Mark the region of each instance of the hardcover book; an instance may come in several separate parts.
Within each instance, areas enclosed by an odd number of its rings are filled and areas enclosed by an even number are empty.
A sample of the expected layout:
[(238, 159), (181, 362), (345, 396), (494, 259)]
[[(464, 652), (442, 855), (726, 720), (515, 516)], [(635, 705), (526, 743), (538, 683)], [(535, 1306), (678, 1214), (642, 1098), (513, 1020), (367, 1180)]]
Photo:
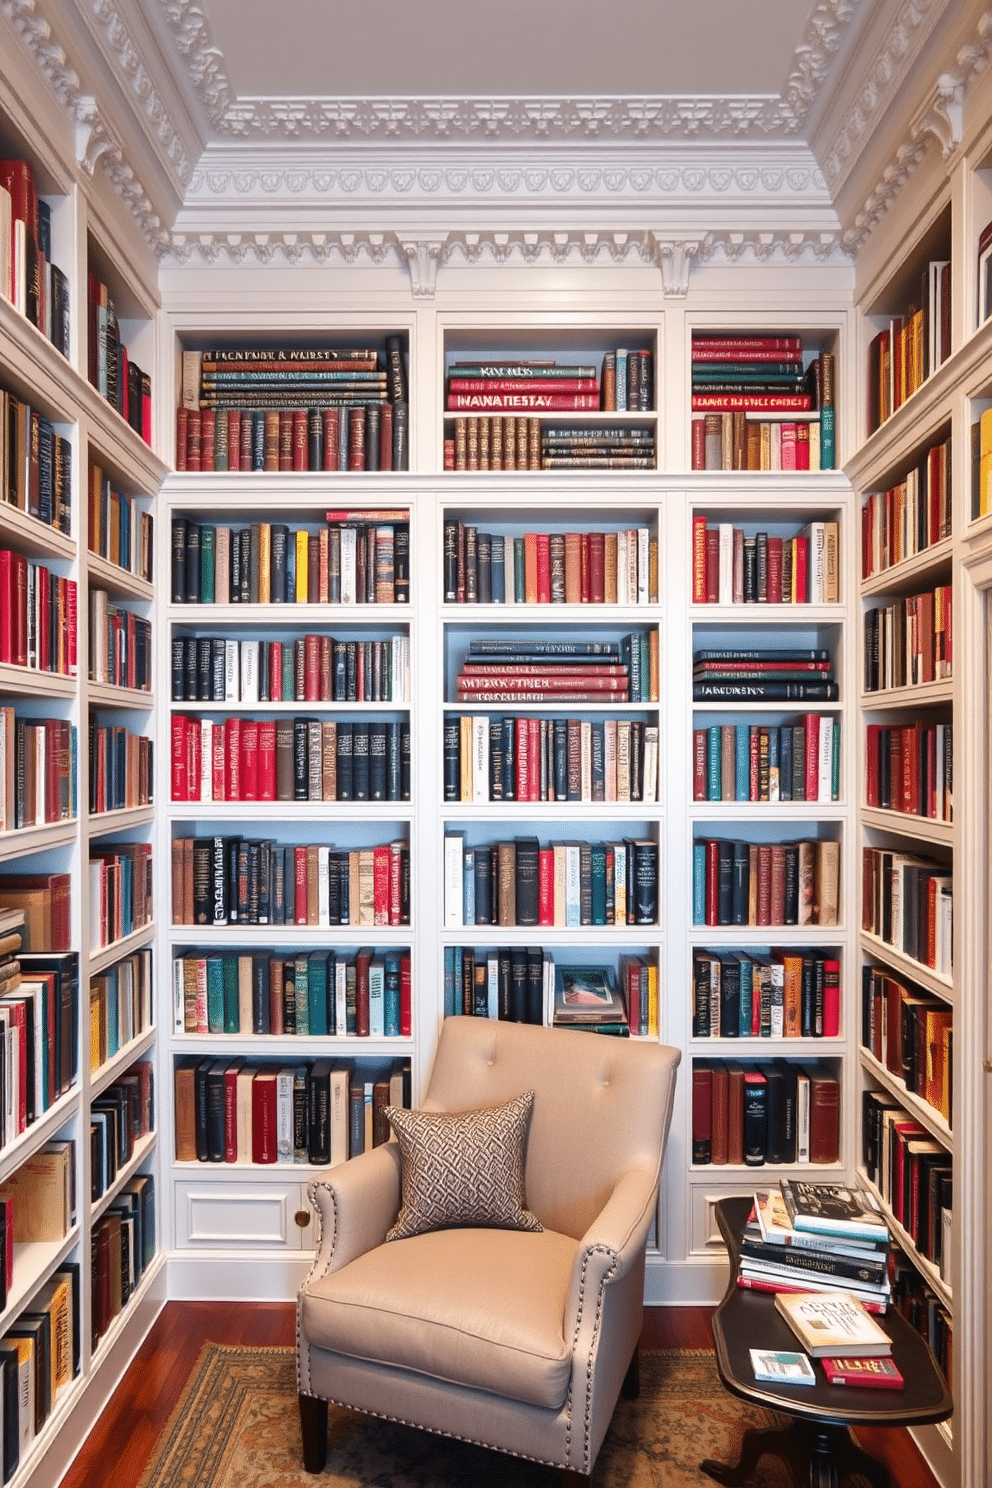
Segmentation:
[(891, 1354), (891, 1340), (858, 1299), (849, 1293), (837, 1291), (829, 1293), (776, 1294), (775, 1306), (792, 1328), (808, 1353), (814, 1357), (870, 1357)]
[(782, 1179), (781, 1184), (783, 1197), (794, 1228), (798, 1230), (857, 1236), (871, 1240), (878, 1240), (887, 1234), (887, 1224), (866, 1190), (838, 1185)]

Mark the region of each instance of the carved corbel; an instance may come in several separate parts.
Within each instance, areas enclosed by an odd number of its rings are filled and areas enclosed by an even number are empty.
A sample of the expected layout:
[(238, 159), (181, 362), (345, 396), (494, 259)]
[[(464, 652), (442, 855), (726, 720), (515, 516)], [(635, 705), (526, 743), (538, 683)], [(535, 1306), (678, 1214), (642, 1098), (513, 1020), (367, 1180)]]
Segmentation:
[(655, 234), (655, 261), (661, 270), (664, 298), (683, 299), (687, 296), (690, 263), (700, 250), (699, 240), (684, 240), (664, 239)]
[(919, 140), (923, 134), (932, 134), (936, 139), (946, 160), (951, 155), (962, 139), (965, 86), (962, 81), (949, 74), (943, 74), (937, 81), (923, 105), (917, 112), (910, 127), (913, 140)]
[(101, 117), (96, 101), (92, 96), (86, 95), (77, 99), (74, 110), (76, 119), (75, 136), (76, 159), (86, 174), (92, 179), (99, 159), (112, 147), (112, 142)]
[(437, 272), (447, 241), (447, 235), (414, 239), (400, 239), (400, 245), (410, 270), (412, 292), (415, 297), (433, 297), (435, 293)]

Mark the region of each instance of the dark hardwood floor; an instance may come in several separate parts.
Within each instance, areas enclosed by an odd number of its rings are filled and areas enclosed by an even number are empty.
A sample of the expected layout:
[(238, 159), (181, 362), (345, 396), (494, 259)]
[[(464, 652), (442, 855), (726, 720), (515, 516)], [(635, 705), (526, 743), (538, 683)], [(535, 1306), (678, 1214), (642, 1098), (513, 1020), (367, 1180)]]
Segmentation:
[[(295, 1308), (289, 1304), (236, 1304), (209, 1302), (174, 1302), (167, 1304), (132, 1363), (112, 1402), (95, 1424), (80, 1454), (63, 1480), (61, 1488), (104, 1488), (109, 1480), (118, 1488), (132, 1488), (138, 1481), (155, 1444), (191, 1372), (204, 1342), (265, 1346), (293, 1346), (295, 1339)], [(647, 1308), (641, 1345), (647, 1350), (679, 1347), (711, 1348), (710, 1308)], [(906, 1432), (877, 1430), (859, 1434), (864, 1446), (887, 1462), (894, 1482), (900, 1488), (939, 1488)]]

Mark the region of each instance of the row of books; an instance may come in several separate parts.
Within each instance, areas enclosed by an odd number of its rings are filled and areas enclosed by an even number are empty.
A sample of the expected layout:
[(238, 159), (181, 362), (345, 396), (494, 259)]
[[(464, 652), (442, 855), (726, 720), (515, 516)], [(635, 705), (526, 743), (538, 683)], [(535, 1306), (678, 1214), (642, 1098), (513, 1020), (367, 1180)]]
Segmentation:
[(833, 468), (833, 456), (828, 449), (829, 465), (823, 463), (821, 413), (777, 414), (769, 410), (737, 409), (733, 411), (709, 411), (691, 418), (691, 469), (703, 471), (815, 471)]
[(951, 869), (946, 865), (926, 858), (865, 844), (862, 849), (862, 929), (943, 977), (950, 977), (952, 968), (953, 916), (953, 883)]
[(624, 1037), (658, 1032), (658, 970), (655, 962), (637, 955), (621, 955), (616, 968), (610, 964), (557, 964), (553, 952), (536, 946), (503, 946), (492, 948), (447, 945), (444, 949), (444, 1007), (446, 1017), (455, 1014), (542, 1025), (562, 1026)]
[(447, 830), (444, 839), (444, 907), (446, 928), (474, 925), (579, 927), (583, 925), (616, 926), (657, 924), (659, 908), (659, 845), (655, 839), (627, 837), (613, 841), (559, 841), (542, 845), (536, 836), (522, 836), (494, 843), (467, 843), (464, 833)]
[(885, 323), (869, 342), (867, 368), (867, 430), (872, 433), (901, 406), (946, 359), (951, 349), (950, 317), (951, 295), (951, 266), (948, 260), (933, 259), (927, 263), (916, 295), (900, 314), (888, 316)]
[(91, 977), (89, 985), (89, 1055), (91, 1072), (98, 1071), (121, 1050), (151, 1027), (153, 1018), (152, 949), (144, 946)]
[(145, 691), (150, 691), (152, 672), (152, 628), (150, 619), (137, 614), (129, 607), (112, 601), (107, 591), (99, 588), (91, 588), (89, 594), (90, 624), (89, 647), (89, 671), (90, 681)]
[(271, 641), (206, 635), (174, 635), (172, 642), (172, 701), (228, 703), (294, 702), (410, 702), (411, 694), (409, 634), (403, 633), (376, 640), (346, 639), (310, 632), (291, 639)]
[(141, 497), (116, 488), (111, 479), (97, 464), (91, 463), (89, 470), (89, 515), (87, 537), (89, 551), (151, 584), (153, 578), (154, 520), (153, 513), (144, 506)]
[(398, 1059), (376, 1068), (344, 1060), (318, 1059), (296, 1064), (254, 1064), (243, 1058), (220, 1060), (195, 1057), (178, 1058), (174, 1073), (176, 1158), (180, 1162), (335, 1165), (383, 1143), (390, 1136), (386, 1108), (410, 1105), (410, 1060)]
[(249, 839), (238, 835), (172, 838), (173, 924), (186, 925), (283, 924), (306, 926), (357, 925), (400, 925), (410, 923), (410, 859), (408, 843), (404, 840), (356, 849), (336, 849), (329, 843), (285, 845), (270, 839)]
[(395, 402), (408, 401), (404, 339), (397, 333), (386, 334), (382, 348), (367, 346), (334, 346), (322, 343), (290, 347), (285, 345), (219, 347), (203, 349), (185, 348), (182, 357), (182, 405), (188, 409), (241, 405), (243, 390), (264, 391), (274, 406), (295, 388), (318, 392), (339, 387), (352, 389), (367, 385), (385, 388), (385, 394)]
[(655, 430), (630, 424), (555, 424), (546, 422), (542, 416), (505, 414), (457, 415), (446, 422), (451, 431), (443, 441), (443, 469), (460, 471), (487, 470), (502, 471), (577, 469), (654, 469), (656, 464)]
[(405, 720), (366, 719), (336, 720), (291, 717), (252, 719), (237, 715), (218, 722), (185, 714), (174, 714), (171, 720), (171, 776), (173, 801), (310, 801), (314, 802), (401, 801), (410, 799), (409, 723)]
[(14, 549), (0, 548), (0, 664), (9, 664), (67, 676), (75, 676), (77, 668), (77, 585), (74, 579), (63, 577)]
[(540, 470), (542, 466), (542, 423), (538, 416), (503, 414), (491, 416), (461, 415), (447, 422), (451, 432), (443, 440), (443, 469), (457, 471), (480, 470), (513, 471)]
[(0, 158), (0, 292), (67, 358), (70, 353), (70, 295), (68, 278), (52, 259), (51, 206), (39, 193), (33, 167), (29, 161), (16, 157)]
[(53, 1411), (79, 1373), (81, 1338), (80, 1314), (81, 1300), (79, 1261), (70, 1261), (60, 1264), (32, 1295), (28, 1306), (9, 1324), (0, 1340), (4, 1422), (2, 1455), (4, 1481), (9, 1481), (32, 1450)]
[(817, 802), (836, 801), (839, 797), (840, 739), (840, 719), (829, 715), (808, 713), (787, 724), (775, 725), (741, 723), (709, 725), (693, 729), (693, 799), (697, 801), (750, 801), (757, 802), (804, 801)]
[(903, 1082), (906, 1089), (932, 1107), (950, 1124), (952, 1115), (953, 1011), (948, 1004), (895, 976), (884, 968), (866, 962), (862, 969), (862, 1044), (888, 1072)]
[(410, 589), (409, 512), (405, 509), (382, 508), (327, 512), (328, 525), (315, 532), (280, 522), (257, 522), (241, 528), (199, 522), (187, 517), (172, 518), (171, 599), (173, 604), (339, 604), (408, 603)]
[[(893, 1258), (892, 1304), (925, 1340), (946, 1378), (949, 1389), (953, 1392), (955, 1379), (953, 1337), (954, 1333), (954, 1319), (946, 1304), (912, 1261), (895, 1250)], [(950, 1264), (950, 1241), (941, 1251), (945, 1270)]]
[(145, 1271), (154, 1257), (156, 1249), (155, 1189), (153, 1175), (140, 1173), (123, 1186), (115, 1200), (95, 1223), (92, 1238), (92, 1283), (91, 1314), (92, 1348), (108, 1332), (113, 1321), (133, 1298)]
[(362, 948), (349, 956), (337, 949), (300, 949), (291, 954), (265, 951), (222, 952), (174, 957), (172, 965), (176, 1032), (189, 1034), (292, 1035), (304, 1037), (410, 1037), (412, 1026), (411, 995), (411, 960), (408, 950)]
[(952, 1213), (953, 1193), (952, 1157), (950, 1151), (908, 1113), (899, 1101), (884, 1090), (866, 1089), (862, 1097), (862, 1137), (867, 1173), (896, 1222), (909, 1237), (918, 1253), (939, 1270), (946, 1242), (944, 1213)]
[(20, 932), (24, 951), (49, 953), (70, 951), (72, 919), (71, 911), (72, 877), (68, 871), (0, 873), (0, 918), (8, 911), (19, 912), (24, 916)]
[(498, 801), (655, 802), (658, 795), (659, 727), (634, 719), (610, 718), (589, 720), (569, 717), (497, 716), (478, 714), (445, 716), (443, 742), (443, 799), (465, 803)]
[(152, 395), (150, 375), (130, 357), (121, 332), (120, 322), (110, 289), (92, 269), (87, 272), (87, 375), (90, 383), (143, 439), (150, 446), (152, 439)]
[(752, 948), (717, 953), (700, 947), (693, 950), (692, 1037), (835, 1038), (840, 1034), (841, 981), (839, 956), (830, 951), (790, 947), (769, 949), (768, 953)]
[(657, 964), (649, 957), (632, 954), (619, 956), (616, 971), (612, 965), (584, 964), (555, 966), (554, 998), (549, 1020), (554, 1026), (587, 1030), (614, 1036), (644, 1036), (657, 1037), (659, 1029), (659, 981)]
[(813, 701), (835, 701), (839, 695), (838, 685), (834, 679), (832, 659), (828, 648), (702, 648), (693, 653), (693, 702), (707, 702), (759, 700), (774, 701), (806, 700)]
[(8, 1263), (13, 1259), (14, 1246), (64, 1239), (76, 1221), (75, 1144), (73, 1140), (55, 1139), (47, 1142), (31, 1154), (0, 1183), (0, 1215), (3, 1221), (4, 1243), (0, 1248), (0, 1286), (5, 1304), (12, 1273)]
[(867, 493), (861, 509), (862, 577), (866, 579), (927, 549), (951, 535), (952, 519), (951, 492), (951, 441), (949, 437), (929, 447), (918, 462), (899, 482), (883, 491)]
[(115, 1181), (118, 1173), (131, 1162), (140, 1142), (152, 1133), (155, 1127), (153, 1064), (147, 1060), (138, 1060), (94, 1098), (90, 1108), (91, 1155), (91, 1188), (94, 1201), (108, 1191)]
[(649, 604), (658, 602), (658, 539), (648, 526), (596, 531), (530, 531), (516, 535), (482, 531), (474, 524), (447, 516), (442, 527), (444, 603), (549, 604)]
[(89, 873), (90, 945), (94, 947), (108, 946), (153, 923), (154, 917), (154, 874), (152, 844), (148, 842), (108, 842), (101, 839), (90, 846)]
[(16, 714), (13, 705), (0, 705), (0, 833), (50, 823), (73, 820), (78, 813), (78, 759), (76, 726), (67, 719), (24, 717)]
[(752, 1064), (726, 1059), (696, 1058), (692, 1060), (691, 1095), (692, 1160), (695, 1165), (834, 1164), (839, 1156), (839, 1080), (830, 1066), (804, 1065), (781, 1059)]
[(72, 520), (72, 452), (69, 440), (55, 429), (51, 421), (17, 394), (0, 387), (0, 498), (59, 532), (70, 535)]
[(744, 839), (698, 838), (693, 843), (693, 924), (713, 926), (837, 925), (839, 912), (840, 843), (832, 839), (804, 839), (786, 842), (749, 842)]
[[(5, 1017), (11, 1029), (5, 1060), (13, 1065), (18, 1082), (18, 1109), (23, 1095), (25, 1128), (29, 1126), (71, 1088), (77, 1077), (78, 983), (78, 961), (75, 953), (60, 954), (28, 951), (25, 946), (26, 936), (25, 916), (22, 910), (0, 909), (0, 995), (5, 1005)], [(6, 1084), (4, 1100), (13, 1087), (10, 1079)]]
[(341, 402), (325, 407), (322, 394), (310, 388), (291, 393), (291, 407), (263, 405), (264, 393), (245, 393), (241, 406), (177, 410), (176, 469), (183, 472), (272, 472), (389, 471), (409, 468), (409, 405), (385, 401), (385, 390), (363, 385), (361, 389), (327, 395)]
[(949, 679), (953, 674), (952, 587), (948, 584), (937, 586), (934, 590), (899, 597), (885, 605), (869, 607), (864, 614), (864, 686), (868, 692), (919, 685)]
[(728, 521), (710, 522), (703, 514), (693, 515), (692, 558), (692, 603), (743, 604), (765, 603), (826, 604), (839, 603), (839, 526), (835, 520), (813, 520), (792, 538), (761, 531), (750, 533)]
[(775, 416), (818, 411), (820, 415), (821, 469), (833, 469), (835, 448), (836, 362), (832, 351), (812, 355), (804, 350), (800, 335), (695, 333), (691, 344), (692, 414), (746, 412), (762, 414), (770, 423)]
[(953, 725), (949, 723), (885, 724), (867, 723), (865, 743), (865, 800), (869, 807), (894, 810), (905, 814), (950, 822), (953, 818)]
[(660, 691), (660, 663), (658, 633), (655, 628), (648, 632), (630, 632), (617, 641), (472, 639), (456, 678), (457, 700), (464, 703), (515, 702), (658, 702)]
[(134, 808), (151, 804), (154, 797), (154, 741), (150, 737), (133, 732), (122, 725), (100, 724), (91, 716), (89, 759), (89, 808), (93, 814)]
[(983, 411), (978, 420), (971, 425), (971, 516), (976, 518), (987, 515), (992, 508), (992, 408)]

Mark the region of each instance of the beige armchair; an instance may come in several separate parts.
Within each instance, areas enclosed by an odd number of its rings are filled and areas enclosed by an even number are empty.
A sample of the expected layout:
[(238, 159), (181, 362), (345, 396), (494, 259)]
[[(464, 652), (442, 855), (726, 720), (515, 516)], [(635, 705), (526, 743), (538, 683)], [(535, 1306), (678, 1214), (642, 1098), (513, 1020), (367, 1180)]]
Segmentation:
[(309, 1189), (321, 1222), (314, 1265), (299, 1294), (297, 1340), (299, 1398), (305, 1468), (315, 1474), (326, 1466), (328, 1401), (587, 1475), (591, 1471), (624, 1383), (636, 1394), (637, 1347), (641, 1329), (646, 1246), (671, 1115), (679, 1050), (654, 1044), (583, 1032), (456, 1016), (445, 1021), (423, 1110), (454, 1113), (495, 1106), (534, 1091), (525, 1155), (523, 1211), (540, 1222), (540, 1231), (476, 1226), (444, 1228), (386, 1241), (401, 1206), (401, 1150), (395, 1139), (342, 1165)]

